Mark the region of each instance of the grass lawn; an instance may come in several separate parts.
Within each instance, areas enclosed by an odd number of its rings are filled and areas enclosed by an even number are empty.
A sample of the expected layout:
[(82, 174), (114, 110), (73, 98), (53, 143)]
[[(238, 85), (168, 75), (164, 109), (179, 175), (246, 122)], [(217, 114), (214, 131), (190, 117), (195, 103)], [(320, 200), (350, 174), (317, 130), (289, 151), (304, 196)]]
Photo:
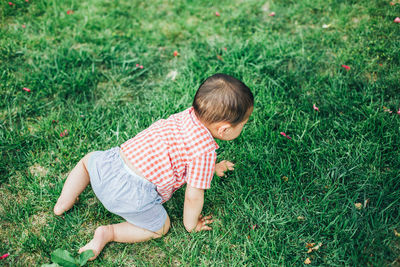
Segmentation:
[[(204, 214), (213, 214), (216, 219), (210, 232), (186, 233), (182, 221), (184, 189), (179, 189), (165, 206), (172, 220), (172, 229), (162, 239), (136, 244), (109, 244), (90, 266), (300, 266), (308, 259), (313, 266), (400, 266), (400, 187), (400, 23), (393, 22), (400, 14), (400, 1), (342, 1), (330, 0), (210, 1), (64, 0), (12, 0), (0, 3), (0, 256), (8, 252), (11, 256), (0, 261), (0, 266), (34, 266), (51, 262), (50, 253), (59, 247), (74, 253), (90, 240), (97, 226), (118, 222), (122, 219), (106, 211), (89, 188), (83, 192), (78, 203), (61, 218), (54, 216), (52, 210), (68, 173), (84, 154), (96, 150), (103, 150), (119, 145), (156, 121), (189, 107), (200, 82), (216, 72), (228, 73), (244, 81), (255, 94), (255, 109), (241, 136), (232, 142), (219, 141), (218, 158), (236, 162), (236, 169), (225, 178), (214, 177), (211, 188), (206, 192)], [(323, 244), (308, 253), (310, 243)], [(69, 131), (65, 137), (59, 135), (65, 130)]]

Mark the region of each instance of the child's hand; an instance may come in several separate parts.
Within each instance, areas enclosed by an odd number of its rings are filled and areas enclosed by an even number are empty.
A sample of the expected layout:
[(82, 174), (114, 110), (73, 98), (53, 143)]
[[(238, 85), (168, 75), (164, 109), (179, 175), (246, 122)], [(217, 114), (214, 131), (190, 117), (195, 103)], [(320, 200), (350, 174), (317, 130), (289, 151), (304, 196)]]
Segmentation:
[(215, 165), (215, 169), (216, 175), (220, 177), (225, 176), (225, 172), (229, 170), (234, 170), (234, 165), (233, 163), (226, 160), (223, 160)]
[(215, 220), (212, 220), (212, 215), (206, 216), (199, 215), (198, 222), (194, 230), (196, 232), (207, 230), (206, 231), (213, 229), (206, 224), (209, 224), (211, 223)]

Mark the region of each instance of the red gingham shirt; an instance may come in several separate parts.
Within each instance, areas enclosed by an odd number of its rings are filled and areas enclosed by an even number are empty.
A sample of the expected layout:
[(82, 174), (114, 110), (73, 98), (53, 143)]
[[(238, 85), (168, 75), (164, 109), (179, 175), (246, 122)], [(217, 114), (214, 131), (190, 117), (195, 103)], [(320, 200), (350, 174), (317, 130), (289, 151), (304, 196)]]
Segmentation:
[(193, 106), (182, 112), (172, 115), (167, 119), (162, 119), (154, 123), (149, 127), (121, 145), (121, 149), (131, 164), (143, 174), (145, 178), (157, 186), (157, 190), (164, 202), (170, 199), (174, 191), (181, 187), (185, 182), (193, 187), (201, 189), (209, 189), (214, 173), (216, 158), (216, 154), (215, 150), (219, 148), (211, 134), (205, 126), (199, 121), (194, 112)]

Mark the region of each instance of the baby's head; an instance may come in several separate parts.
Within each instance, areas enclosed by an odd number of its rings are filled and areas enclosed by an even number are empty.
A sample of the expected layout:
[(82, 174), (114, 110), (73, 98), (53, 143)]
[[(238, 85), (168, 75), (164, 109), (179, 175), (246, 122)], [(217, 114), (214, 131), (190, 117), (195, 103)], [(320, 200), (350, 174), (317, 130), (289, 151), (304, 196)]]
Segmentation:
[(233, 140), (240, 134), (243, 127), (247, 121), (253, 110), (254, 98), (249, 88), (242, 82), (226, 74), (215, 74), (204, 81), (200, 86), (194, 98), (193, 105), (195, 113), (199, 119), (209, 130), (214, 137), (223, 140)]

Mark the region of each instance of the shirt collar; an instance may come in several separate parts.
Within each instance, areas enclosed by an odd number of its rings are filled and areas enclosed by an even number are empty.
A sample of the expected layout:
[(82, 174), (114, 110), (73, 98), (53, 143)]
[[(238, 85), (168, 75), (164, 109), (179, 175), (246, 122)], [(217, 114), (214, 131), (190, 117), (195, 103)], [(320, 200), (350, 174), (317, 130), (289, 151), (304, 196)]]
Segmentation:
[(194, 124), (200, 128), (200, 130), (205, 132), (209, 137), (209, 143), (216, 147), (214, 148), (216, 149), (220, 148), (219, 147), (214, 138), (210, 132), (204, 124), (198, 119), (196, 115), (193, 107), (190, 107), (188, 110), (190, 116)]

